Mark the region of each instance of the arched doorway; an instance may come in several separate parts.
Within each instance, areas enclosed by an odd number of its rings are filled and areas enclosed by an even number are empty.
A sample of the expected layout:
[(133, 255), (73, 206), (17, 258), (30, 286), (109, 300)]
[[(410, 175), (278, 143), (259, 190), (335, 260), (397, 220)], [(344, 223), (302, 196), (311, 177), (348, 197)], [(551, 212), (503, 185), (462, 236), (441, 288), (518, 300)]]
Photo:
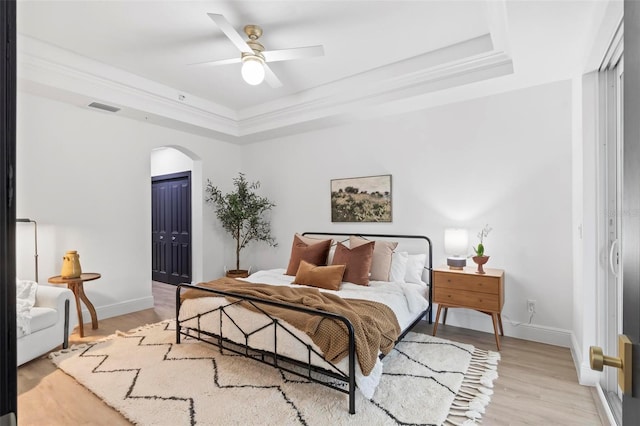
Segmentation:
[(151, 155), (152, 206), (151, 210), (152, 266), (152, 280), (173, 284), (198, 281), (202, 275), (202, 231), (201, 162), (197, 155), (182, 147), (176, 146), (166, 146), (152, 150)]

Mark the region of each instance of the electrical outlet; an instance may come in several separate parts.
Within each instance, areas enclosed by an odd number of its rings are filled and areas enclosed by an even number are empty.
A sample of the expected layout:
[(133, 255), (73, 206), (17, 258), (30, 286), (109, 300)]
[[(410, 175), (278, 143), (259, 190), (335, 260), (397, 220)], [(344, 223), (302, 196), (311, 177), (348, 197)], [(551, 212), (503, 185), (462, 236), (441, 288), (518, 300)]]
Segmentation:
[(527, 311), (530, 313), (535, 313), (536, 311), (536, 301), (531, 299), (528, 299), (527, 302)]

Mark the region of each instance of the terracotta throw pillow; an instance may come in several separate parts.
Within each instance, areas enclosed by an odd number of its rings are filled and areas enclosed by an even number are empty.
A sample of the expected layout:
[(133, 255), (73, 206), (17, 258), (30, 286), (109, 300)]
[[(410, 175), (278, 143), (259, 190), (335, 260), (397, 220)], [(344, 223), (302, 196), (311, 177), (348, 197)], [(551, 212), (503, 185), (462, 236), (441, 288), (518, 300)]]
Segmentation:
[(300, 284), (331, 290), (339, 290), (343, 277), (346, 266), (344, 265), (322, 266), (316, 266), (301, 259), (293, 284)]
[(304, 237), (296, 233), (294, 236), (289, 264), (287, 268), (286, 275), (296, 275), (298, 270), (300, 261), (304, 260), (311, 264), (323, 266), (326, 265), (326, 261), (331, 245), (332, 239), (322, 240)]
[[(377, 281), (389, 281), (392, 258), (393, 253), (399, 242), (386, 241), (382, 240), (377, 240), (374, 247), (370, 273), (370, 280)], [(355, 236), (350, 236), (350, 241), (349, 245), (352, 249), (367, 243), (371, 240)]]
[(369, 273), (371, 265), (375, 242), (371, 241), (358, 247), (350, 249), (338, 241), (332, 264), (335, 265), (346, 265), (343, 281), (350, 282), (356, 284), (369, 286)]

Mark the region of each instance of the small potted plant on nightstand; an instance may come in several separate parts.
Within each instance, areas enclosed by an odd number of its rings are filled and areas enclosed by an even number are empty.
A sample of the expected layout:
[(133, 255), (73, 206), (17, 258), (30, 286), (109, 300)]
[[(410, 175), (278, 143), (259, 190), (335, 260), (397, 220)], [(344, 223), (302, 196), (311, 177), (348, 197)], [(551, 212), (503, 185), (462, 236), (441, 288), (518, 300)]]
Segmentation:
[(478, 265), (477, 273), (481, 274), (485, 274), (483, 267), (484, 264), (486, 264), (490, 257), (485, 255), (485, 248), (483, 244), (484, 239), (492, 229), (488, 224), (477, 234), (480, 242), (476, 247), (472, 247), (476, 255), (472, 257), (473, 261)]
[(248, 276), (249, 270), (240, 269), (240, 252), (252, 241), (262, 241), (273, 247), (278, 246), (271, 234), (270, 223), (263, 215), (276, 206), (266, 198), (258, 196), (255, 192), (260, 186), (259, 182), (248, 182), (242, 172), (233, 180), (235, 191), (224, 194), (207, 179), (206, 191), (208, 195), (204, 200), (214, 206), (216, 214), (224, 229), (230, 233), (236, 242), (236, 269), (227, 271), (227, 277), (238, 278)]

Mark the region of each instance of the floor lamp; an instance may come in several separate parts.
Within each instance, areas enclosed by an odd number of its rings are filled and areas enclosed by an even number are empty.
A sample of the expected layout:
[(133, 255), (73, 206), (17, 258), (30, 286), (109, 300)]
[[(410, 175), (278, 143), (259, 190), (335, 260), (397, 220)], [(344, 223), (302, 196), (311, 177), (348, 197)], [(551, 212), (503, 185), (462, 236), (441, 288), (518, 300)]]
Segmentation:
[(34, 256), (35, 260), (35, 281), (38, 282), (38, 249), (37, 226), (37, 222), (28, 218), (18, 218), (17, 217), (16, 222), (21, 223), (33, 223), (34, 225), (34, 242), (35, 252)]

